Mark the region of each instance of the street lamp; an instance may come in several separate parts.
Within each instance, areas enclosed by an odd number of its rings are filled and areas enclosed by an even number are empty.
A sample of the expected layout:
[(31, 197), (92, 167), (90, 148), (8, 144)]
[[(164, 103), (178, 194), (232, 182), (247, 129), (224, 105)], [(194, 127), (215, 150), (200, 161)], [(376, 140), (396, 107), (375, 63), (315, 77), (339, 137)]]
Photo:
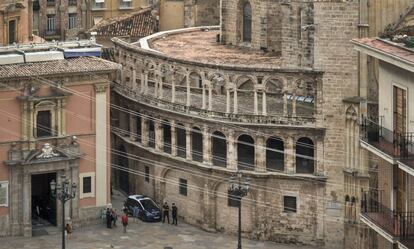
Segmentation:
[(61, 201), (62, 205), (62, 249), (65, 249), (65, 203), (69, 200), (75, 198), (77, 185), (74, 183), (70, 184), (69, 179), (67, 179), (65, 175), (61, 175), (61, 183), (56, 183), (54, 179), (50, 182), (50, 187), (52, 195), (52, 196)]
[(230, 194), (231, 198), (237, 200), (238, 206), (238, 244), (237, 249), (242, 249), (241, 234), (241, 201), (244, 196), (246, 196), (249, 190), (250, 186), (250, 179), (248, 178), (243, 178), (241, 172), (237, 172), (236, 176), (231, 176), (229, 180), (228, 193)]

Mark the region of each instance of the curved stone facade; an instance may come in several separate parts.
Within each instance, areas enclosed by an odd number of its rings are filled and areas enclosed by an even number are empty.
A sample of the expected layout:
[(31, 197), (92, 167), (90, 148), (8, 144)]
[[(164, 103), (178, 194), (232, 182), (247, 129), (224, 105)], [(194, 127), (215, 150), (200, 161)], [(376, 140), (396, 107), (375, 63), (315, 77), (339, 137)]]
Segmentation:
[[(227, 181), (230, 176), (238, 171), (251, 178), (252, 188), (249, 194), (243, 201), (243, 234), (248, 237), (282, 242), (312, 244), (329, 248), (344, 248), (346, 222), (343, 217), (349, 214), (345, 209), (346, 195), (352, 192), (356, 203), (366, 175), (365, 159), (356, 154), (348, 155), (348, 143), (357, 141), (359, 131), (347, 121), (346, 110), (356, 103), (344, 100), (357, 94), (357, 57), (349, 43), (350, 38), (357, 36), (358, 3), (346, 1), (238, 1), (222, 0), (221, 27), (199, 27), (157, 33), (133, 43), (114, 38), (116, 60), (123, 65), (123, 70), (113, 88), (113, 149), (117, 152), (122, 151), (118, 158), (114, 157), (113, 185), (123, 187), (126, 192), (142, 193), (153, 197), (158, 201), (176, 202), (180, 208), (180, 215), (186, 221), (210, 230), (232, 233), (236, 230), (236, 210), (227, 195)], [(249, 31), (240, 20), (251, 25), (251, 38), (238, 31)], [(332, 32), (334, 20), (336, 29), (342, 29), (343, 33)]]

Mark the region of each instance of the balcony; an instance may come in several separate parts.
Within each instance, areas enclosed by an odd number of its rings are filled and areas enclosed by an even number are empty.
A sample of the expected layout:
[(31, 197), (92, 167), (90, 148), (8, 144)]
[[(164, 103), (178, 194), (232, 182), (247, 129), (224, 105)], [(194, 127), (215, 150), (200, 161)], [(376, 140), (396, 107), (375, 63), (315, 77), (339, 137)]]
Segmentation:
[(411, 158), (413, 155), (410, 149), (410, 145), (412, 149), (413, 135), (410, 133), (399, 133), (392, 131), (377, 123), (369, 119), (364, 118), (361, 126), (362, 130), (362, 147), (364, 147), (373, 153), (393, 164), (396, 164), (395, 159), (406, 158)]
[(414, 176), (414, 132), (404, 133), (403, 140), (404, 144), (405, 152), (402, 156), (398, 161), (399, 167), (400, 168), (409, 174), (413, 176)]
[(390, 209), (382, 204), (381, 199), (381, 195), (376, 191), (371, 191), (367, 193), (363, 193), (363, 197), (361, 203), (361, 221), (363, 222), (392, 243), (399, 241), (406, 243), (412, 243), (414, 238), (414, 212), (398, 212)]

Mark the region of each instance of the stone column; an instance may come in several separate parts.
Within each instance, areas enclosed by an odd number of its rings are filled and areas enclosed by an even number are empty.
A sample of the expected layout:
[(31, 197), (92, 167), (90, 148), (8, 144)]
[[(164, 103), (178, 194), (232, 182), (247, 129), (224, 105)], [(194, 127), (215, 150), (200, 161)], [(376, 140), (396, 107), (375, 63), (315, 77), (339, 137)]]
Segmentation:
[(144, 94), (147, 94), (148, 92), (148, 72), (146, 69), (144, 76), (145, 76), (144, 79)]
[(284, 93), (283, 96), (283, 116), (286, 117), (288, 116), (288, 104), (287, 93)]
[(136, 71), (134, 68), (132, 71), (132, 78), (131, 76), (132, 83), (131, 81), (132, 90), (135, 91), (137, 90), (136, 75)]
[(176, 155), (177, 157), (177, 138), (176, 127), (176, 123), (173, 119), (171, 122), (171, 155), (175, 157)]
[(209, 96), (208, 101), (208, 110), (211, 111), (212, 109), (212, 87), (213, 86), (209, 85), (208, 94), (208, 98)]
[(190, 75), (187, 75), (186, 77), (187, 91), (186, 106), (188, 106), (188, 108), (191, 104), (191, 88), (190, 83), (191, 83), (190, 79)]
[(204, 110), (206, 107), (206, 101), (205, 86), (206, 85), (202, 84), (202, 109)]
[(295, 146), (294, 139), (292, 136), (288, 136), (286, 140), (285, 149), (286, 154), (285, 155), (285, 171), (290, 174), (296, 173), (295, 172)]
[(188, 160), (192, 160), (192, 137), (191, 126), (189, 124), (185, 124), (186, 140), (186, 159)]
[(296, 115), (296, 94), (293, 94), (292, 98), (291, 102), (292, 100), (292, 116), (295, 117)]
[(226, 113), (230, 113), (231, 103), (230, 104), (231, 100), (230, 91), (229, 89), (226, 89)]
[(142, 115), (141, 118), (141, 137), (142, 145), (146, 147), (149, 145), (149, 131), (148, 122), (147, 118)]
[(141, 80), (140, 85), (141, 85), (140, 89), (140, 93), (143, 94), (145, 91), (145, 74), (143, 70), (141, 73), (141, 78), (140, 82)]
[(266, 116), (267, 114), (267, 102), (266, 93), (264, 90), (262, 93), (262, 115)]
[(175, 75), (173, 72), (171, 77), (172, 87), (172, 91), (171, 102), (174, 103), (175, 103), (175, 93), (176, 89), (175, 80)]
[(355, 159), (354, 168), (358, 168), (361, 166), (357, 165), (360, 163), (360, 153), (358, 153), (360, 149), (359, 144), (359, 127), (357, 122), (357, 118), (356, 115), (353, 119), (354, 127), (352, 135), (354, 139), (354, 153)]
[(161, 121), (157, 119), (154, 123), (155, 135), (155, 146), (156, 150), (161, 151), (163, 151), (163, 131)]
[(315, 147), (316, 153), (316, 161), (315, 159), (316, 168), (315, 172), (319, 175), (323, 175), (325, 174), (324, 163), (324, 155), (323, 157), (324, 150), (323, 141), (320, 139), (319, 138), (316, 142), (316, 149)]
[(208, 126), (204, 124), (203, 129), (203, 163), (210, 164), (211, 164), (211, 135), (209, 132)]
[(254, 94), (254, 114), (257, 115), (258, 115), (258, 99), (257, 92), (255, 89)]
[(134, 114), (130, 113), (130, 120), (129, 118), (130, 126), (130, 140), (135, 141), (137, 140), (137, 135), (136, 137), (137, 132), (136, 117)]
[(164, 73), (160, 72), (159, 77), (159, 93), (158, 95), (160, 99), (163, 99), (163, 74)]
[(256, 140), (255, 151), (255, 158), (256, 160), (255, 171), (260, 172), (265, 172), (266, 170), (266, 157), (265, 138), (262, 136), (258, 136)]
[(236, 153), (235, 144), (234, 131), (230, 131), (228, 136), (227, 145), (227, 168), (233, 170), (237, 170)]
[(234, 106), (233, 113), (236, 114), (238, 113), (238, 102), (237, 91), (238, 90), (234, 89)]

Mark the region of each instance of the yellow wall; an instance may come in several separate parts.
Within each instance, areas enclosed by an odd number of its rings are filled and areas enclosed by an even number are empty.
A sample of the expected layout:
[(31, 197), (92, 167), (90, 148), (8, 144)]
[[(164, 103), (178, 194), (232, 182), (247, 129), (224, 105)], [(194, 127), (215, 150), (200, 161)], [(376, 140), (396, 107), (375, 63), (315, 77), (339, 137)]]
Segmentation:
[(183, 1), (171, 0), (161, 0), (160, 3), (160, 14), (159, 12), (160, 20), (160, 29), (161, 31), (174, 29), (183, 28), (184, 26), (184, 5)]

